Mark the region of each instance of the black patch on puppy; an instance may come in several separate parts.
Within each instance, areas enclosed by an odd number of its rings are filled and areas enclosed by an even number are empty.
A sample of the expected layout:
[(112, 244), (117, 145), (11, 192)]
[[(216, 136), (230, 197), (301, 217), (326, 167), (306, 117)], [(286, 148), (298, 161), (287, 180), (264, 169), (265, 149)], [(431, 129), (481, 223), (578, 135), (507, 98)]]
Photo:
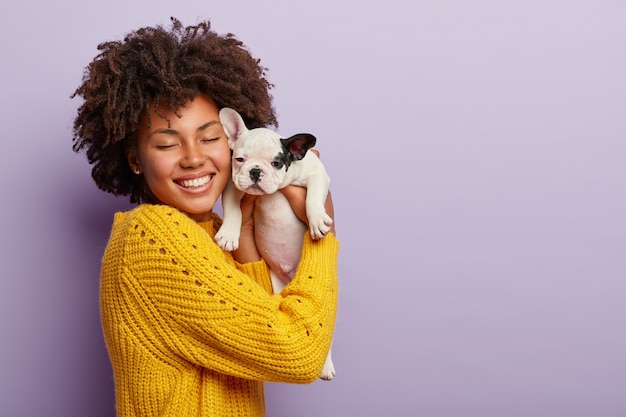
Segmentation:
[(307, 151), (315, 145), (317, 139), (313, 135), (306, 133), (300, 133), (287, 138), (281, 138), (281, 143), (285, 152), (284, 156), (286, 160), (280, 159), (288, 168), (291, 162), (297, 161), (303, 159)]
[(273, 168), (277, 169), (278, 170), (282, 169), (284, 165), (286, 170), (289, 168), (291, 161), (286, 153), (280, 152), (274, 159), (271, 164)]

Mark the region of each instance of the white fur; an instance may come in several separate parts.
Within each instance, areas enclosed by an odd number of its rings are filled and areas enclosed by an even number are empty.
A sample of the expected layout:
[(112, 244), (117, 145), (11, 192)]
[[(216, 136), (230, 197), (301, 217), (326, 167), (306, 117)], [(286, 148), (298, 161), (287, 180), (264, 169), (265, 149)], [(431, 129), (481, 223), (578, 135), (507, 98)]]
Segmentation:
[[(288, 185), (299, 185), (307, 188), (306, 203), (306, 213), (309, 224), (309, 232), (314, 239), (321, 239), (330, 229), (333, 220), (327, 214), (324, 208), (330, 180), (323, 165), (317, 156), (310, 151), (300, 160), (292, 162), (288, 169), (276, 169), (272, 164), (278, 154), (283, 152), (280, 135), (269, 129), (261, 128), (248, 130), (239, 114), (231, 109), (225, 108), (220, 111), (220, 118), (228, 137), (229, 145), (233, 151), (232, 180), (227, 184), (222, 197), (224, 217), (222, 226), (215, 236), (216, 242), (224, 249), (230, 251), (238, 248), (242, 219), (240, 204), (241, 199), (245, 193), (257, 195), (254, 212), (255, 238), (259, 251), (270, 267), (274, 293), (279, 293), (293, 277), (300, 258), (302, 246), (302, 236), (307, 230), (306, 225), (298, 219), (285, 196), (279, 190)], [(319, 378), (330, 380), (334, 377), (335, 372), (330, 350)], [(257, 182), (252, 179), (249, 172), (255, 168), (261, 174)]]

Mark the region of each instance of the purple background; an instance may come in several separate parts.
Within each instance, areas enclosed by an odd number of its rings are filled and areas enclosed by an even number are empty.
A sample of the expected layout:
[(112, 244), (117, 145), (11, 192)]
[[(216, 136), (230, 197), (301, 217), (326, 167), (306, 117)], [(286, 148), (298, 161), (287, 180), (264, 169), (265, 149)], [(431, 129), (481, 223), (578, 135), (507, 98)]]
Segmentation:
[(2, 122), (2, 233), (0, 307), (1, 338), (0, 415), (10, 417), (102, 417), (114, 415), (112, 376), (101, 334), (98, 312), (98, 267), (114, 212), (128, 205), (95, 189), (86, 161), (71, 151), (71, 125), (78, 102), (69, 98), (101, 41), (118, 39), (132, 28), (167, 22), (172, 14), (188, 25), (209, 17), (218, 33), (234, 32), (269, 69), (283, 134), (309, 130), (320, 138), (318, 147), (332, 177), (340, 250), (341, 303), (333, 352), (338, 374), (332, 383), (317, 382), (309, 386), (268, 385), (268, 411), (271, 416), (584, 417), (622, 417), (626, 415), (626, 221), (626, 3), (617, 0), (439, 1), (256, 1), (39, 1), (11, 1), (11, 8), (0, 15)]

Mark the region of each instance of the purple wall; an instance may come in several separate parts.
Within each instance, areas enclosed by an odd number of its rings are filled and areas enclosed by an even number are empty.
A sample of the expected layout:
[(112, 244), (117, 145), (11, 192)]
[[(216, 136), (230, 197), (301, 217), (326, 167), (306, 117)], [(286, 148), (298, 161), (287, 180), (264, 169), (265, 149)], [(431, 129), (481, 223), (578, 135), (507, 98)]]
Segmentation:
[(331, 173), (341, 247), (341, 305), (333, 352), (338, 375), (332, 383), (317, 382), (308, 386), (269, 385), (268, 406), (271, 416), (584, 417), (621, 417), (626, 415), (626, 255), (626, 24), (626, 3), (614, 1), (400, 1), (372, 2), (320, 0), (307, 5), (289, 1), (250, 2), (249, 11), (236, 2), (187, 1), (184, 5), (169, 1), (139, 2), (116, 0), (96, 3), (61, 0), (55, 2), (13, 1), (13, 12), (0, 15), (2, 119), (2, 239), (0, 293), (1, 356), (0, 415), (14, 417), (113, 417), (112, 378), (98, 319), (98, 271), (113, 212), (127, 205), (94, 189), (86, 162), (71, 151), (71, 125), (77, 102), (68, 100), (100, 41), (121, 38), (130, 28), (166, 22), (172, 14), (188, 24), (210, 17), (217, 32), (235, 32), (269, 68), (283, 134), (308, 130), (318, 135), (321, 155)]

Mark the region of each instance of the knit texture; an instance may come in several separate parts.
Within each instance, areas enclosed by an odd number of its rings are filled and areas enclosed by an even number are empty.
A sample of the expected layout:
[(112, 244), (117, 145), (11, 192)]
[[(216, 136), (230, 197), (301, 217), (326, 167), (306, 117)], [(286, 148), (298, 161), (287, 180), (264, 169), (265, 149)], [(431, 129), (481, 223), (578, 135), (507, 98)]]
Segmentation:
[(264, 261), (238, 265), (229, 252), (222, 251), (212, 239), (220, 220), (216, 215), (211, 222), (198, 223), (171, 207), (156, 205), (141, 205), (129, 212), (117, 213), (102, 263), (100, 296), (103, 331), (114, 371), (117, 413), (118, 417), (145, 416), (238, 416), (265, 416), (263, 381), (307, 383), (317, 379), (330, 347), (337, 309), (337, 259), (339, 244), (332, 234), (314, 242), (307, 233), (304, 239), (302, 258), (294, 279), (280, 294), (272, 295), (269, 271)]

